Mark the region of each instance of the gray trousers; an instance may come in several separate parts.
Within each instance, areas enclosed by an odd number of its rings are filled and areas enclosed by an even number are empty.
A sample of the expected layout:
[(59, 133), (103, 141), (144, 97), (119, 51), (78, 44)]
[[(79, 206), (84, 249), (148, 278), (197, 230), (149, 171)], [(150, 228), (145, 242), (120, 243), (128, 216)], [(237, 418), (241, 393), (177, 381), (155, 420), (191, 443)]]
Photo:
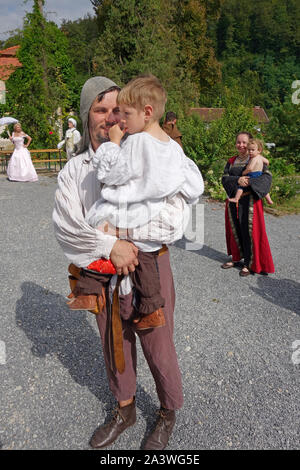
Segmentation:
[[(161, 294), (165, 300), (164, 310), (166, 325), (162, 327), (139, 332), (138, 334), (144, 354), (154, 379), (159, 400), (163, 407), (174, 410), (183, 407), (183, 398), (181, 376), (178, 364), (176, 351), (173, 340), (174, 320), (173, 316), (175, 301), (175, 292), (168, 251), (157, 258), (161, 285)], [(132, 295), (127, 296), (120, 296), (120, 311), (123, 328), (123, 347), (125, 359), (125, 371), (122, 375), (111, 366), (107, 336), (107, 316), (105, 311), (100, 314), (96, 315), (97, 322), (100, 333), (109, 384), (111, 390), (117, 401), (125, 401), (136, 395), (136, 372), (137, 358), (135, 329), (131, 321), (133, 316), (132, 301)]]

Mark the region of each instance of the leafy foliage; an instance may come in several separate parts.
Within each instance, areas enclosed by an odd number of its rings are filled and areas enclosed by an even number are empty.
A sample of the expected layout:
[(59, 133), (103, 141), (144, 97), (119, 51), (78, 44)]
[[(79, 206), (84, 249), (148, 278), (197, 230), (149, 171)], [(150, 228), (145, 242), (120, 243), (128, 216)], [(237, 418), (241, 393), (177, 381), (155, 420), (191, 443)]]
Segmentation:
[(85, 17), (74, 21), (68, 21), (64, 20), (61, 27), (61, 30), (64, 34), (68, 43), (68, 52), (74, 66), (76, 72), (77, 80), (82, 85), (87, 78), (93, 74), (93, 58), (95, 53), (98, 34), (97, 18), (87, 14)]
[(10, 113), (18, 118), (24, 129), (33, 139), (33, 145), (37, 147), (52, 147), (57, 142), (56, 125), (58, 106), (64, 112), (66, 108), (71, 106), (75, 99), (74, 80), (74, 72), (72, 64), (67, 53), (68, 44), (66, 38), (54, 23), (46, 21), (40, 11), (37, 0), (35, 0), (32, 13), (26, 15), (20, 49), (17, 56), (22, 64), (10, 77), (7, 82), (7, 102), (4, 110), (9, 110)]
[(241, 105), (237, 106), (233, 105), (227, 108), (221, 118), (209, 124), (204, 123), (198, 115), (194, 114), (180, 121), (180, 128), (183, 134), (183, 143), (185, 152), (200, 168), (206, 182), (206, 192), (212, 197), (223, 200), (225, 197), (225, 193), (221, 184), (221, 178), (226, 161), (236, 153), (234, 144), (237, 133), (241, 131), (248, 131), (253, 133), (255, 124), (251, 110)]
[(268, 141), (276, 142), (276, 145), (274, 155), (275, 159), (279, 157), (287, 163), (288, 162), (296, 167), (297, 171), (300, 171), (300, 136), (299, 132), (300, 126), (300, 104), (296, 105), (288, 100), (283, 105), (279, 105), (274, 108), (272, 119), (268, 127), (267, 132)]
[(168, 106), (180, 114), (192, 104), (196, 103), (202, 87), (215, 83), (220, 79), (219, 66), (214, 56), (213, 50), (206, 35), (205, 9), (200, 1), (148, 0), (103, 0), (97, 10), (97, 14), (99, 29), (99, 39), (94, 60), (95, 64), (94, 72), (109, 76), (121, 85), (140, 73), (152, 73), (160, 78), (169, 93), (169, 101)]
[[(26, 16), (24, 30), (14, 32), (3, 47), (22, 43), (19, 55), (23, 68), (16, 71), (7, 82), (8, 93), (7, 106), (0, 105), (0, 111), (14, 113), (21, 120), (25, 130), (34, 137), (33, 145), (46, 147), (57, 143), (55, 132), (51, 137), (49, 131), (54, 131), (57, 107), (61, 106), (64, 117), (71, 107), (78, 112), (81, 86), (92, 75), (105, 75), (122, 85), (139, 73), (152, 73), (158, 76), (168, 91), (167, 111), (174, 110), (179, 117), (179, 126), (183, 133), (186, 153), (198, 163), (204, 175), (212, 197), (225, 197), (219, 180), (226, 159), (235, 153), (234, 143), (236, 133), (241, 130), (253, 130), (254, 122), (249, 109), (254, 106), (265, 107), (271, 123), (263, 129), (263, 139), (276, 144), (269, 157), (276, 187), (281, 188), (285, 180), (279, 177), (290, 178), (293, 172), (300, 170), (300, 144), (299, 140), (300, 106), (292, 103), (292, 82), (300, 79), (300, 0), (178, 0), (91, 0), (95, 14), (73, 21), (64, 21), (60, 32), (54, 24), (45, 20), (40, 14), (38, 6), (44, 0), (35, 0), (33, 12)], [(189, 115), (189, 108), (198, 106), (225, 107), (226, 112), (221, 119), (206, 126), (198, 117)], [(293, 193), (288, 188), (277, 191), (286, 197)]]

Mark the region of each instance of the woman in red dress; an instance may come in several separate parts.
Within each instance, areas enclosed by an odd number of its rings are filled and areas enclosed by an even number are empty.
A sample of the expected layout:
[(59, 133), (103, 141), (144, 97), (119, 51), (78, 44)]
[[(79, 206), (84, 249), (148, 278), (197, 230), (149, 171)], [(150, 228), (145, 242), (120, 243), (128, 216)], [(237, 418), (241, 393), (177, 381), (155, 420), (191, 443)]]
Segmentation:
[(225, 167), (222, 182), (229, 199), (235, 196), (238, 186), (245, 188), (243, 194), (238, 204), (226, 200), (225, 217), (225, 223), (227, 250), (228, 254), (232, 256), (232, 261), (225, 262), (221, 267), (224, 269), (228, 269), (234, 266), (239, 260), (244, 259), (244, 266), (240, 272), (240, 276), (248, 276), (251, 272), (260, 273), (274, 273), (274, 265), (265, 227), (262, 198), (269, 192), (272, 180), (272, 177), (266, 167), (260, 177), (252, 179), (246, 176), (241, 175), (246, 166), (248, 161), (248, 154), (247, 145), (252, 135), (246, 132), (242, 132), (237, 135), (236, 142), (236, 147), (238, 151), (238, 155), (229, 159)]

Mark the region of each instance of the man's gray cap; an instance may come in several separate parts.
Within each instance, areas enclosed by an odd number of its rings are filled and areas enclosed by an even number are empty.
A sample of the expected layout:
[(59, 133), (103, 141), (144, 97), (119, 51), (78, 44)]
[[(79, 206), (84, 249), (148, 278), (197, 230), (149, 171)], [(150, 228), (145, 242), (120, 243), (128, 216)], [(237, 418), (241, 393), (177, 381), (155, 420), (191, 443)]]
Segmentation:
[(81, 92), (80, 103), (80, 114), (82, 122), (83, 128), (87, 123), (89, 110), (93, 102), (100, 93), (104, 92), (110, 88), (118, 85), (111, 80), (105, 77), (97, 76), (98, 77), (93, 77), (87, 80), (83, 87)]
[(80, 102), (80, 114), (82, 122), (82, 136), (78, 148), (77, 155), (83, 152), (88, 148), (90, 143), (90, 139), (88, 127), (88, 118), (90, 109), (92, 104), (98, 95), (108, 90), (112, 87), (118, 87), (116, 83), (105, 77), (97, 76), (91, 78), (87, 80), (83, 86), (81, 93)]

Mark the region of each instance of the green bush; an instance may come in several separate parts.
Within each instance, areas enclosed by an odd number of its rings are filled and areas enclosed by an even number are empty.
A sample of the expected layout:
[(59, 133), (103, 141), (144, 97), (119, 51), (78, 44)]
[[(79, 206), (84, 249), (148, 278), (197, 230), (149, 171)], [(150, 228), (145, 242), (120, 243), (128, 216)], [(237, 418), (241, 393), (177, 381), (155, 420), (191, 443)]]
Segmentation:
[(227, 107), (221, 118), (208, 124), (204, 122), (198, 115), (194, 114), (180, 120), (179, 126), (183, 135), (183, 142), (185, 153), (198, 164), (201, 170), (205, 170), (210, 168), (213, 162), (221, 160), (225, 162), (229, 158), (235, 154), (235, 141), (237, 133), (244, 131), (253, 132), (256, 123), (254, 120), (250, 109), (243, 106), (238, 106), (233, 108)]
[[(243, 131), (248, 131), (260, 138), (264, 136), (259, 134), (254, 129), (255, 124), (250, 110), (242, 106), (237, 107), (227, 108), (222, 117), (208, 125), (202, 121), (198, 115), (194, 114), (187, 117), (179, 121), (179, 126), (183, 136), (183, 144), (185, 153), (198, 165), (202, 173), (205, 184), (205, 194), (214, 199), (224, 201), (227, 196), (221, 182), (224, 167), (228, 158), (236, 154), (235, 143), (236, 133)], [(296, 179), (291, 176), (295, 174), (295, 164), (291, 163), (277, 151), (276, 152), (265, 149), (264, 154), (270, 161), (270, 170), (273, 176), (271, 195), (275, 203), (279, 203), (283, 200), (288, 200), (296, 195), (297, 191)]]
[(274, 142), (276, 145), (274, 153), (275, 158), (284, 160), (288, 164), (294, 164), (296, 171), (300, 171), (300, 135), (299, 131), (300, 123), (300, 105), (293, 104), (289, 97), (284, 103), (276, 106), (271, 110), (272, 114), (270, 123), (266, 129), (267, 133), (266, 138), (269, 142)]
[(214, 162), (211, 168), (203, 173), (203, 178), (205, 182), (205, 194), (214, 199), (224, 201), (226, 200), (227, 196), (221, 181), (224, 168), (224, 161), (218, 161)]
[(255, 124), (251, 110), (243, 106), (229, 107), (225, 111), (221, 118), (208, 124), (204, 122), (198, 115), (193, 114), (179, 121), (179, 126), (183, 136), (183, 144), (186, 155), (194, 161), (199, 167), (203, 175), (205, 183), (205, 193), (214, 199), (225, 200), (226, 194), (221, 183), (221, 179), (225, 165), (228, 159), (236, 154), (235, 144), (236, 136), (239, 132), (244, 131), (253, 132)]
[(296, 169), (295, 170), (295, 165), (290, 163), (291, 164), (287, 163), (286, 159), (282, 157), (278, 157), (267, 155), (266, 154), (266, 158), (268, 158), (270, 162), (270, 171), (274, 174), (280, 175), (282, 176), (291, 175), (295, 173)]
[(295, 196), (297, 192), (297, 182), (296, 178), (290, 177), (284, 177), (273, 174), (272, 187), (270, 192), (272, 199), (275, 203), (279, 203), (283, 200), (288, 200)]

